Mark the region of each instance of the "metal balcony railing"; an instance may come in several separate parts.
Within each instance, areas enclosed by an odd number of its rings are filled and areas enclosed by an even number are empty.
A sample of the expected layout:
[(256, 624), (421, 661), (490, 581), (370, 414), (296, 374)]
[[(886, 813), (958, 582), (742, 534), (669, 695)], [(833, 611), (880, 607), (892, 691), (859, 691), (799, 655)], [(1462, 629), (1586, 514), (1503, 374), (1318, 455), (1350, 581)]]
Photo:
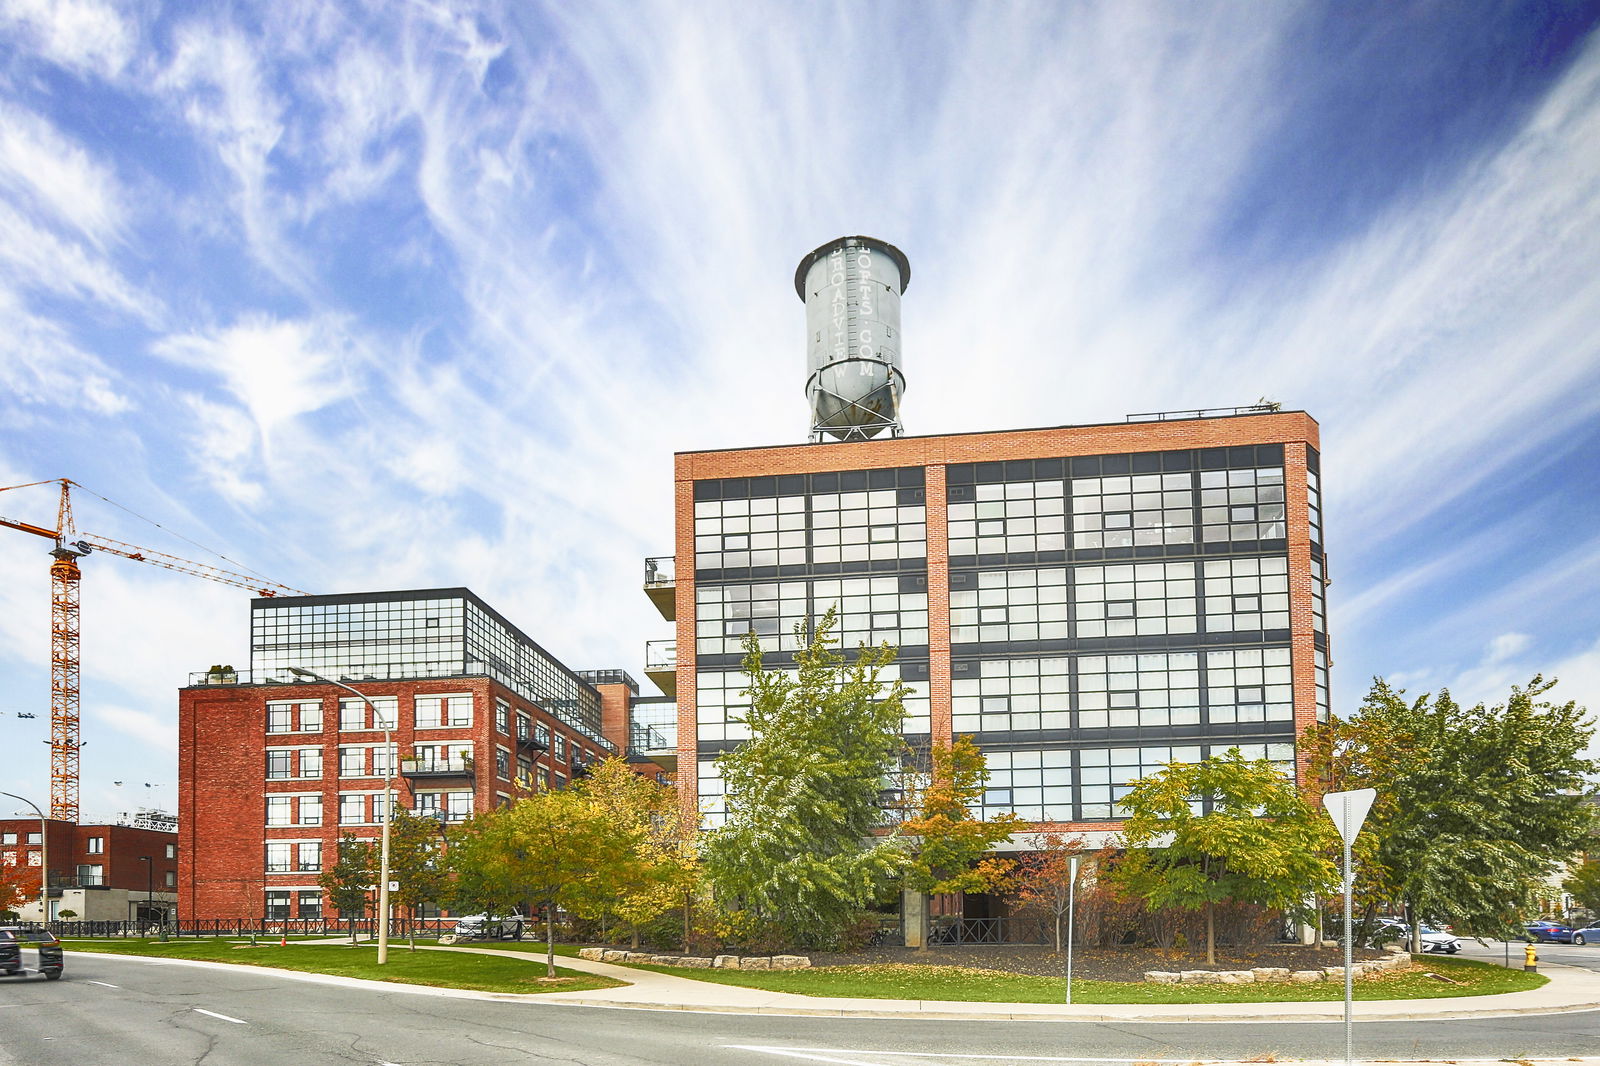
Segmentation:
[(647, 589), (654, 587), (670, 586), (675, 584), (675, 556), (648, 557), (645, 560), (645, 575), (644, 584)]
[(651, 672), (675, 670), (677, 659), (676, 639), (650, 641), (646, 642), (645, 667), (647, 673)]
[(419, 777), (472, 776), (474, 772), (474, 762), (471, 758), (429, 759), (410, 758), (400, 760), (400, 775), (406, 777)]

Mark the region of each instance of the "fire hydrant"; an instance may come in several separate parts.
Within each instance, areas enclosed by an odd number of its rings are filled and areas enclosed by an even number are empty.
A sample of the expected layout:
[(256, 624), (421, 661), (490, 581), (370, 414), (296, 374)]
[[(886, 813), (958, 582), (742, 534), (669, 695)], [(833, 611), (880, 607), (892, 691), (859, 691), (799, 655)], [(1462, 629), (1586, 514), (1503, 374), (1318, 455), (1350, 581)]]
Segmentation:
[(1537, 972), (1537, 967), (1538, 959), (1535, 944), (1531, 942), (1525, 946), (1525, 957), (1524, 968), (1525, 972)]

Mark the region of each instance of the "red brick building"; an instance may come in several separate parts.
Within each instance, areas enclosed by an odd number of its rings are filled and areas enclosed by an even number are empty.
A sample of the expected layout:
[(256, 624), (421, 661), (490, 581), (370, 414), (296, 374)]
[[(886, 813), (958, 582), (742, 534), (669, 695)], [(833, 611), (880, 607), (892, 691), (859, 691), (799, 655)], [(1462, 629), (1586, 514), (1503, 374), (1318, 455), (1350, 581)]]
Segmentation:
[(647, 658), (676, 693), (680, 761), (699, 770), (678, 775), (713, 823), (724, 809), (713, 758), (741, 740), (739, 641), (752, 628), (762, 639), (770, 666), (792, 662), (792, 624), (839, 604), (843, 646), (887, 640), (900, 647), (899, 675), (913, 690), (905, 733), (914, 744), (972, 734), (989, 757), (988, 813), (1013, 810), (1034, 824), (1093, 832), (1116, 828), (1116, 804), (1130, 781), (1172, 759), (1193, 759), (1234, 746), (1293, 767), (1297, 737), (1328, 710), (1318, 424), (1304, 412), (1244, 409), (1045, 429), (823, 443), (678, 454), (676, 462), (676, 552), (651, 566), (647, 586), (677, 637)]
[[(627, 708), (638, 687), (622, 670), (580, 675), (567, 669), (470, 591), (455, 589), (263, 599), (252, 602), (251, 671), (217, 668), (195, 675), (179, 695), (180, 857), (178, 908), (183, 919), (332, 918), (316, 881), (324, 863), (332, 863), (341, 835), (377, 840), (384, 815), (386, 775), (392, 770), (397, 803), (447, 823), (504, 804), (530, 789), (563, 786), (588, 763), (629, 751)], [(315, 673), (327, 681), (295, 676), (290, 666)]]
[(120, 824), (76, 824), (59, 820), (46, 820), (43, 837), (39, 818), (0, 818), (0, 864), (33, 868), (36, 874), (48, 860), (50, 915), (43, 915), (36, 899), (16, 909), (23, 921), (55, 920), (63, 910), (70, 910), (81, 921), (157, 921), (169, 912), (176, 898), (178, 836), (175, 832)]
[(726, 797), (715, 759), (747, 738), (741, 642), (751, 631), (760, 639), (767, 668), (793, 666), (797, 625), (837, 608), (840, 647), (888, 642), (900, 650), (890, 672), (910, 689), (904, 732), (912, 749), (970, 734), (985, 754), (989, 773), (983, 813), (1013, 812), (1034, 825), (1100, 834), (1116, 828), (1129, 783), (1172, 761), (1193, 761), (1235, 747), (1296, 772), (1298, 737), (1328, 710), (1328, 661), (1318, 425), (1309, 415), (1273, 405), (1135, 416), (1116, 423), (916, 437), (902, 435), (900, 298), (911, 278), (905, 253), (876, 238), (851, 235), (803, 256), (793, 282), (805, 309), (811, 443), (676, 455), (674, 554), (646, 562), (646, 592), (677, 632), (647, 649), (645, 672), (675, 696), (681, 786), (712, 825), (726, 814)]

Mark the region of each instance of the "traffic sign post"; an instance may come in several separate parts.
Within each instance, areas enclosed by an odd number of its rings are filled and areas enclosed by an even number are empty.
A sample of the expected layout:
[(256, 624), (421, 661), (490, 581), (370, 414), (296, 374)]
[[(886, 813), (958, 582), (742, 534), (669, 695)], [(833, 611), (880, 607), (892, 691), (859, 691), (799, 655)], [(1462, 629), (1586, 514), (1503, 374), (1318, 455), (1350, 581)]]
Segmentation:
[(1323, 794), (1322, 801), (1342, 838), (1343, 848), (1342, 882), (1344, 907), (1343, 922), (1345, 1054), (1346, 1066), (1353, 1065), (1353, 1028), (1352, 935), (1352, 889), (1353, 885), (1351, 847), (1375, 799), (1376, 791), (1370, 788), (1351, 791)]

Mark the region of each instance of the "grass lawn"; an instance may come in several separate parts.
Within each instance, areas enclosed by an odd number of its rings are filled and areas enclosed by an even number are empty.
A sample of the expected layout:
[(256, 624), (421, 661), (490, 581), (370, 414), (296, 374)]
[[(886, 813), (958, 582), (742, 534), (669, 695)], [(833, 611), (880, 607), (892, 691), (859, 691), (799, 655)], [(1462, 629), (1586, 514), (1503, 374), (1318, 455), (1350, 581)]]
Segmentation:
[(404, 943), (391, 943), (387, 964), (381, 967), (376, 964), (375, 944), (364, 941), (358, 946), (344, 944), (279, 946), (278, 939), (259, 940), (257, 945), (233, 938), (162, 941), (146, 939), (108, 940), (63, 940), (63, 946), (70, 952), (88, 952), (209, 961), (260, 966), (392, 982), (496, 992), (537, 993), (590, 990), (615, 987), (625, 983), (560, 967), (555, 980), (545, 980), (543, 967), (538, 961), (434, 951), (409, 952)]
[[(1010, 975), (966, 967), (911, 965), (826, 967), (794, 971), (733, 971), (650, 966), (638, 967), (692, 979), (814, 996), (980, 1002), (1059, 1003), (1064, 999), (1063, 979)], [(1419, 999), (1485, 995), (1537, 988), (1549, 978), (1478, 961), (1429, 959), (1413, 972), (1357, 979), (1353, 997), (1359, 1000)], [(1343, 981), (1326, 981), (1310, 984), (1175, 985), (1073, 980), (1073, 1002), (1099, 1004), (1340, 1001), (1343, 997)], [(1429, 971), (1450, 978), (1453, 983), (1425, 976)]]

